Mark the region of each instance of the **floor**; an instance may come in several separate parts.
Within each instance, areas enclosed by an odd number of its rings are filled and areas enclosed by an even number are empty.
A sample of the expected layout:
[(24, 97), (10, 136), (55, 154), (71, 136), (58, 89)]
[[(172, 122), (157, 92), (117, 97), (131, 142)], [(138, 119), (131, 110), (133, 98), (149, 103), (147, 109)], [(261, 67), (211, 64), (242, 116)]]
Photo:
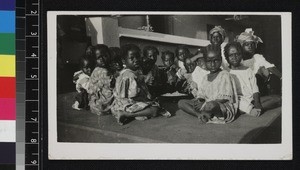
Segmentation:
[(234, 122), (225, 125), (207, 124), (200, 124), (197, 119), (178, 110), (176, 100), (164, 100), (162, 104), (163, 107), (170, 111), (173, 116), (169, 118), (159, 117), (143, 121), (133, 120), (122, 126), (118, 124), (113, 116), (109, 115), (98, 117), (98, 116), (87, 111), (78, 111), (71, 108), (73, 100), (74, 92), (58, 95), (58, 110), (57, 114), (58, 120), (58, 142), (85, 142), (108, 143), (281, 143), (281, 107), (266, 112), (258, 118), (245, 115), (239, 116)]

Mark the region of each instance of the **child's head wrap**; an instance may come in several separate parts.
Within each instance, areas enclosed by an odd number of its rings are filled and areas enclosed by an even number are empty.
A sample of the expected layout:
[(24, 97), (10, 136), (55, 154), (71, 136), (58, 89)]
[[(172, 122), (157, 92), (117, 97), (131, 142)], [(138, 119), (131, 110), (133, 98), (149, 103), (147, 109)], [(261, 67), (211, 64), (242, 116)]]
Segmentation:
[(258, 43), (258, 42), (263, 43), (263, 42), (260, 37), (259, 37), (255, 35), (254, 34), (254, 30), (253, 32), (252, 28), (248, 28), (244, 30), (246, 31), (244, 32), (243, 32), (239, 35), (237, 36), (236, 41), (240, 43), (242, 45), (246, 42), (255, 42), (256, 46)]
[(211, 35), (215, 33), (219, 33), (222, 37), (222, 41), (224, 41), (226, 36), (226, 34), (225, 29), (224, 29), (220, 26), (216, 26), (212, 29), (211, 29), (209, 33), (209, 34), (211, 38)]

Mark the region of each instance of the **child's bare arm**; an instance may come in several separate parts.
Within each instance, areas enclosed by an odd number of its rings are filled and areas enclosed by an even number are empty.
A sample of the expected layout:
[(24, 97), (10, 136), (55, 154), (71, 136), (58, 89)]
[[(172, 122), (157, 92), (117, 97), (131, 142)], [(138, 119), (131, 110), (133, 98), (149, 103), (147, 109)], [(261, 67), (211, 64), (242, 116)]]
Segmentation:
[(262, 109), (262, 106), (260, 100), (260, 96), (259, 92), (257, 92), (253, 94), (254, 102), (254, 108), (258, 109)]
[(269, 71), (281, 79), (282, 75), (282, 74), (276, 67), (272, 67), (267, 69), (269, 70)]

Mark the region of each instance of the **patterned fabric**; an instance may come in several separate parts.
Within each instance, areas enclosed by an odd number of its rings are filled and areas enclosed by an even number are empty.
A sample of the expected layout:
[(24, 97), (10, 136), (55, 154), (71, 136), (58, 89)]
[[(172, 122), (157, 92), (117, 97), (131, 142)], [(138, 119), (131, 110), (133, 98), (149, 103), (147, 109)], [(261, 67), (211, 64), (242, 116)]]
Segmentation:
[(224, 30), (221, 26), (215, 26), (214, 28), (210, 30), (209, 35), (211, 35), (217, 32), (218, 33), (222, 36), (222, 40), (224, 41), (226, 36), (225, 28)]
[(253, 71), (249, 68), (245, 70), (230, 70), (230, 72), (235, 81), (237, 90), (237, 94), (239, 99), (239, 110), (240, 110), (246, 113), (250, 113), (250, 112), (254, 106), (252, 103), (253, 99), (254, 101), (253, 94), (259, 92), (258, 87), (256, 82), (256, 78), (253, 72)]
[(245, 66), (250, 68), (255, 73), (253, 74), (257, 74), (259, 70), (261, 67), (265, 67), (266, 69), (268, 68), (275, 67), (275, 65), (268, 62), (263, 56), (264, 55), (259, 54), (255, 54), (251, 59), (246, 60), (242, 60), (241, 63)]
[(81, 92), (81, 88), (85, 89), (86, 90), (88, 89), (89, 85), (89, 79), (90, 77), (84, 73), (84, 72), (80, 70), (80, 71), (75, 72), (73, 76), (73, 79), (78, 79), (74, 81), (73, 81), (76, 85), (76, 89), (78, 93)]
[(132, 113), (142, 110), (149, 106), (158, 106), (158, 103), (154, 102), (150, 100), (151, 96), (145, 83), (144, 78), (139, 70), (135, 72), (129, 69), (125, 69), (120, 72), (120, 76), (116, 79), (116, 85), (114, 93), (115, 99), (112, 109), (114, 111), (126, 111)]
[(104, 68), (96, 67), (92, 73), (90, 79), (90, 84), (88, 89), (88, 93), (92, 96), (89, 103), (91, 112), (97, 114), (97, 115), (106, 114), (110, 112), (111, 106), (113, 102), (114, 97), (113, 94), (113, 88), (111, 88), (111, 82), (113, 78), (113, 76), (108, 75), (108, 71)]
[(237, 38), (237, 42), (239, 42), (242, 46), (244, 42), (255, 42), (257, 44), (259, 42), (263, 43), (263, 42), (260, 37), (259, 37), (255, 35), (254, 34), (254, 30), (253, 32), (252, 28), (247, 28), (244, 33), (243, 31)]
[(238, 105), (238, 98), (236, 93), (236, 89), (234, 81), (229, 72), (222, 70), (212, 82), (208, 81), (207, 76), (207, 75), (204, 77), (198, 92), (198, 97), (201, 98), (205, 99), (205, 102), (202, 107), (203, 109), (206, 103), (206, 102), (225, 99), (228, 100), (226, 103), (219, 103), (222, 113), (224, 116), (224, 118), (215, 118), (211, 119), (208, 123), (229, 123), (233, 121), (237, 111)]

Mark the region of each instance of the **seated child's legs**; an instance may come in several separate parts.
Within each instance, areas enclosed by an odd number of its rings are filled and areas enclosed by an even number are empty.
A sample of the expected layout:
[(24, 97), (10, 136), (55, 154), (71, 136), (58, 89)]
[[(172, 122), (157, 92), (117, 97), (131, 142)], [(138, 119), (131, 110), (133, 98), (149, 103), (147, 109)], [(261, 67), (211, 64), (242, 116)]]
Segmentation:
[(133, 117), (131, 118), (138, 117), (155, 117), (157, 114), (159, 108), (156, 106), (151, 106), (149, 107), (148, 107), (143, 110), (133, 113), (128, 112), (124, 111), (113, 111), (112, 109), (113, 114), (116, 117), (119, 124), (123, 125), (124, 120), (127, 118)]
[(221, 112), (220, 106), (217, 102), (213, 101), (209, 101), (211, 102), (207, 102), (203, 108), (203, 111), (206, 112), (211, 113), (213, 118), (213, 116), (219, 117), (223, 117), (222, 110)]
[(264, 96), (260, 98), (263, 109), (264, 110), (268, 110), (281, 106), (282, 100), (280, 96), (278, 95), (271, 95), (267, 96)]
[(180, 109), (189, 114), (193, 116), (198, 117), (200, 114), (200, 112), (197, 112), (195, 109), (195, 101), (196, 99), (189, 100), (187, 99), (183, 99), (179, 101), (178, 104), (179, 109)]

